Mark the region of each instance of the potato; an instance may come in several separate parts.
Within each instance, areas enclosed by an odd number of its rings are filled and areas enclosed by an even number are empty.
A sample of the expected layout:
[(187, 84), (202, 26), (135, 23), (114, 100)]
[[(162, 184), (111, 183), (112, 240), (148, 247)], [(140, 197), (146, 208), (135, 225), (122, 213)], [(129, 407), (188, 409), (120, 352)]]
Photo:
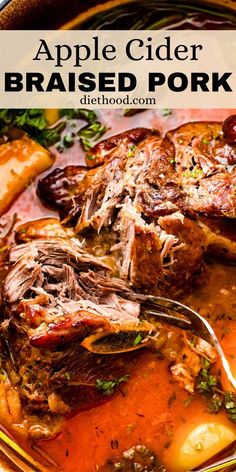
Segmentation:
[(26, 136), (23, 136), (22, 138), (5, 143), (0, 146), (0, 175), (1, 179), (0, 194), (0, 216), (8, 210), (11, 205), (18, 196), (35, 178), (39, 174), (51, 166), (53, 162), (53, 158), (51, 154), (37, 143)]
[(12, 419), (11, 415), (9, 411), (7, 400), (7, 386), (5, 382), (0, 382), (0, 419), (1, 423), (7, 424), (11, 424), (12, 423)]
[(7, 390), (7, 401), (9, 412), (12, 418), (12, 423), (17, 423), (21, 421), (22, 419), (22, 410), (20, 398), (19, 394), (17, 390), (17, 389), (12, 386), (8, 386), (10, 387)]

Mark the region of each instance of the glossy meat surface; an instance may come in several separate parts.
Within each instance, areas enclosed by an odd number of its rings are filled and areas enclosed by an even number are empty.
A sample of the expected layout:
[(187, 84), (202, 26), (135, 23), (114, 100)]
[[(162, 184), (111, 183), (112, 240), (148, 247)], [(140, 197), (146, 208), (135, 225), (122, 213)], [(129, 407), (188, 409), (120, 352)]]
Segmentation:
[[(227, 143), (224, 137), (221, 123), (207, 122), (196, 122), (183, 125), (169, 132), (162, 139), (158, 132), (137, 129), (125, 132), (101, 142), (92, 149), (87, 156), (94, 168), (88, 171), (75, 187), (73, 178), (68, 180), (67, 197), (67, 214), (72, 215), (76, 233), (83, 233), (91, 229), (99, 233), (104, 228), (111, 228), (118, 239), (112, 250), (117, 257), (120, 276), (138, 288), (157, 288), (161, 294), (169, 286), (171, 290), (186, 286), (201, 270), (204, 255), (209, 245), (209, 252), (223, 248), (230, 257), (235, 255), (233, 243), (226, 238), (213, 240), (212, 234), (200, 221), (204, 217), (233, 219), (236, 215), (236, 202), (235, 145)], [(39, 192), (49, 192), (51, 200), (56, 203), (57, 196), (54, 190), (55, 175), (51, 174), (39, 183)], [(66, 168), (60, 178), (68, 176), (69, 168)], [(68, 216), (63, 222), (68, 224)]]

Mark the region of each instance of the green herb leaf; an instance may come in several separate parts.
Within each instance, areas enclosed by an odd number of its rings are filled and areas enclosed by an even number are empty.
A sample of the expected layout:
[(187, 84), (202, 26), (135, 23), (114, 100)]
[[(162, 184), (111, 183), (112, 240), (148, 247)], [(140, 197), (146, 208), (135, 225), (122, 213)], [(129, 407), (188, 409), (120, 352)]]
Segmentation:
[(123, 113), (124, 116), (127, 117), (131, 117), (135, 115), (144, 111), (146, 110), (144, 109), (140, 109), (136, 108), (134, 109), (125, 109)]
[(223, 405), (223, 401), (222, 396), (221, 396), (218, 394), (214, 394), (210, 399), (208, 403), (208, 409), (210, 413), (218, 413), (221, 409)]
[(138, 146), (132, 145), (132, 147), (131, 145), (127, 154), (127, 157), (130, 158), (130, 157), (134, 157), (135, 151), (137, 147)]
[(28, 133), (31, 134), (31, 133), (36, 134), (41, 131), (47, 126), (47, 122), (44, 115), (44, 111), (40, 109), (32, 109), (28, 110), (22, 109), (0, 109), (0, 134), (7, 134), (11, 128), (16, 127), (22, 129)]
[(210, 141), (205, 138), (203, 138), (202, 141), (203, 144), (208, 145), (210, 144)]
[(96, 382), (96, 388), (101, 391), (102, 394), (106, 396), (111, 396), (114, 392), (115, 389), (123, 382), (127, 382), (129, 378), (128, 374), (119, 378), (111, 380), (97, 379)]
[(236, 423), (236, 394), (232, 392), (222, 392), (222, 386), (220, 380), (214, 375), (210, 374), (211, 365), (209, 361), (205, 359), (202, 359), (202, 368), (199, 375), (198, 379), (197, 388), (207, 399), (209, 412), (214, 413), (218, 413), (223, 408), (226, 412), (229, 418), (232, 422)]
[(0, 109), (0, 122), (2, 126), (7, 126), (5, 125), (14, 126), (26, 130), (35, 130), (40, 131), (46, 128), (47, 122), (45, 117), (44, 110), (40, 109), (7, 109), (9, 110), (4, 109)]
[(63, 143), (66, 148), (70, 148), (74, 143), (74, 139), (72, 135), (68, 133), (68, 134), (65, 135), (63, 139)]
[(75, 139), (70, 129), (75, 125), (74, 120), (85, 120), (88, 124), (78, 131), (78, 137), (84, 150), (88, 151), (102, 135), (106, 132), (107, 128), (97, 120), (97, 115), (95, 111), (83, 109), (64, 109), (60, 110), (60, 116), (65, 118), (58, 122), (55, 126), (49, 128), (45, 115), (44, 110), (40, 109), (0, 109), (0, 133), (8, 133), (9, 129), (14, 127), (22, 129), (32, 137), (36, 141), (46, 148), (58, 143), (57, 149), (61, 152), (66, 148), (71, 147), (74, 143)]
[(236, 422), (236, 396), (235, 394), (231, 392), (227, 392), (224, 397), (224, 406), (227, 412), (229, 418), (232, 422)]
[(0, 133), (7, 133), (10, 129), (14, 127), (19, 128), (28, 133), (32, 138), (43, 146), (48, 147), (56, 143), (60, 140), (61, 133), (65, 127), (65, 123), (61, 123), (51, 128), (47, 128), (47, 121), (45, 117), (44, 110), (40, 109), (11, 109), (7, 110), (3, 109), (0, 109)]
[(107, 130), (106, 126), (105, 126), (101, 123), (97, 121), (79, 130), (78, 135), (79, 135), (81, 144), (84, 151), (89, 151), (90, 148), (93, 147), (95, 141), (97, 141)]
[(59, 122), (56, 126), (42, 130), (40, 133), (31, 133), (32, 138), (36, 140), (38, 142), (44, 147), (48, 147), (52, 146), (60, 141), (62, 132), (65, 128), (66, 124), (65, 122)]
[(173, 112), (169, 109), (167, 108), (165, 109), (161, 109), (159, 110), (161, 115), (164, 117), (170, 116), (172, 113)]
[(215, 391), (215, 387), (219, 386), (219, 382), (216, 376), (211, 374), (210, 371), (211, 366), (210, 362), (206, 359), (202, 359), (202, 366), (198, 379), (197, 388), (200, 392), (204, 393), (213, 394)]
[(88, 160), (92, 160), (90, 161), (94, 160), (95, 156), (92, 154), (86, 154), (86, 159)]

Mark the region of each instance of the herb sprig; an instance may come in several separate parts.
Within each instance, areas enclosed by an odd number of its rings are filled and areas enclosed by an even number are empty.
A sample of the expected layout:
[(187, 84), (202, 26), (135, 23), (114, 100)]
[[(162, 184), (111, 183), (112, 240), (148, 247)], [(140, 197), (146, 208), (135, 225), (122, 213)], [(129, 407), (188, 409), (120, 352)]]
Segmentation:
[(209, 361), (203, 357), (202, 362), (202, 367), (199, 376), (198, 380), (197, 389), (202, 393), (207, 393), (211, 394), (215, 389), (218, 385), (218, 380), (216, 376), (211, 374), (210, 371), (211, 365)]
[[(36, 141), (46, 148), (57, 144), (57, 149), (61, 152), (70, 147), (78, 140), (79, 140), (84, 151), (88, 151), (95, 143), (107, 130), (106, 126), (99, 121), (96, 112), (92, 110), (80, 109), (63, 109), (59, 111), (60, 121), (53, 126), (49, 126), (43, 109), (0, 109), (0, 134), (8, 134), (12, 128), (17, 128), (21, 129), (27, 133)], [(79, 120), (85, 121), (87, 124), (77, 129)]]
[(117, 389), (121, 383), (126, 382), (128, 381), (129, 377), (129, 375), (126, 375), (112, 380), (98, 379), (96, 381), (96, 388), (105, 396), (110, 396), (114, 393), (115, 389)]

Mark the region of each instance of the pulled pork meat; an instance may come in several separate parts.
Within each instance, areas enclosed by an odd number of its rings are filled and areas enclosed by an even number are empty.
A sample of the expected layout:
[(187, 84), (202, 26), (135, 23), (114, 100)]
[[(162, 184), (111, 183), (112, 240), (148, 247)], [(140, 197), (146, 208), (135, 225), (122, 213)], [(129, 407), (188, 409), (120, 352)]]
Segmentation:
[[(193, 280), (201, 271), (206, 244), (204, 232), (192, 218), (190, 219), (183, 203), (185, 196), (184, 190), (181, 186), (180, 177), (175, 171), (174, 146), (167, 137), (162, 139), (156, 131), (136, 129), (120, 134), (96, 145), (90, 152), (89, 157), (96, 167), (89, 170), (75, 187), (71, 188), (68, 167), (63, 171), (57, 169), (40, 181), (38, 189), (39, 194), (59, 208), (64, 224), (75, 224), (75, 232), (83, 233), (90, 228), (98, 233), (107, 228), (116, 236), (116, 243), (112, 245), (111, 250), (116, 259), (120, 277), (130, 282), (134, 287), (159, 293), (177, 293), (190, 286)], [(58, 193), (65, 195), (65, 186), (69, 194), (65, 205), (61, 204)], [(57, 191), (53, 192), (56, 185)]]
[[(137, 294), (133, 293), (124, 281), (113, 277), (103, 261), (85, 252), (77, 240), (61, 238), (48, 238), (47, 240), (41, 239), (13, 247), (10, 253), (10, 269), (5, 279), (2, 291), (2, 311), (4, 318), (1, 325), (2, 339), (6, 353), (6, 369), (16, 374), (18, 390), (28, 409), (63, 414), (69, 411), (72, 403), (74, 408), (75, 394), (65, 397), (65, 389), (61, 386), (67, 384), (69, 379), (71, 387), (78, 390), (81, 385), (86, 389), (85, 375), (81, 381), (81, 371), (87, 372), (87, 389), (92, 392), (90, 401), (101, 400), (102, 395), (95, 387), (95, 378), (101, 358), (86, 351), (81, 345), (82, 341), (94, 334), (116, 335), (128, 332), (133, 348), (135, 338), (141, 333), (147, 341), (151, 334), (158, 335), (153, 325), (146, 321), (139, 321), (140, 307)], [(127, 358), (117, 355), (109, 368), (110, 355), (101, 364), (103, 375), (107, 372), (108, 377), (118, 372), (127, 374)], [(90, 404), (89, 397), (83, 393), (82, 397), (77, 395), (77, 407), (83, 403)]]
[[(34, 239), (30, 242), (14, 246), (10, 252), (10, 267), (4, 282), (1, 295), (3, 319), (0, 326), (1, 336), (1, 367), (10, 380), (18, 405), (23, 404), (30, 435), (36, 439), (50, 436), (50, 417), (54, 418), (52, 435), (59, 429), (54, 420), (61, 417), (74, 409), (88, 408), (105, 400), (107, 393), (102, 391), (104, 381), (112, 386), (112, 393), (119, 383), (126, 380), (141, 352), (141, 348), (146, 346), (161, 350), (170, 363), (170, 370), (175, 380), (192, 393), (200, 368), (200, 358), (205, 356), (213, 363), (215, 359), (213, 353), (209, 354), (211, 348), (208, 344), (198, 340), (194, 344), (176, 328), (169, 328), (153, 318), (145, 317), (141, 304), (146, 299), (145, 295), (134, 292), (124, 280), (114, 277), (111, 271), (102, 260), (87, 253), (76, 239), (71, 239), (50, 237), (46, 239)], [(162, 249), (162, 259), (166, 258), (164, 245), (176, 247), (176, 252), (181, 249), (181, 241), (168, 241), (167, 237)], [(45, 425), (40, 429), (36, 427), (33, 418), (41, 415), (40, 424)], [(178, 337), (178, 342), (173, 342), (174, 336)]]
[(184, 287), (191, 282), (194, 274), (200, 272), (202, 265), (204, 245), (204, 239), (201, 232), (195, 223), (178, 212), (160, 218), (148, 224), (136, 210), (130, 199), (126, 199), (119, 214), (115, 228), (120, 236), (120, 243), (111, 249), (117, 252), (118, 263), (120, 276), (126, 280), (129, 280), (133, 286), (140, 288), (146, 288), (164, 293), (176, 291)]
[[(153, 343), (169, 359), (172, 376), (192, 394), (201, 368), (200, 358), (205, 356), (210, 363), (215, 362), (215, 353), (202, 341), (195, 339), (193, 343), (177, 329), (178, 347), (173, 350), (173, 341), (176, 331), (149, 320), (141, 319), (140, 310), (142, 298), (135, 290), (170, 296), (185, 291), (201, 271), (205, 253), (227, 255), (228, 259), (235, 257), (235, 239), (230, 231), (221, 233), (222, 222), (227, 220), (229, 227), (236, 216), (235, 171), (235, 145), (225, 142), (221, 123), (190, 123), (168, 132), (163, 139), (157, 131), (139, 128), (112, 137), (96, 145), (86, 156), (88, 167), (70, 166), (63, 169), (55, 169), (38, 183), (38, 192), (44, 202), (58, 209), (63, 226), (73, 226), (64, 230), (56, 220), (50, 220), (18, 228), (16, 241), (21, 243), (10, 250), (9, 269), (2, 288), (2, 314), (1, 333), (3, 369), (16, 380), (14, 385), (27, 411), (50, 415), (63, 415), (75, 408), (84, 408), (105, 400), (104, 396), (96, 386), (96, 380), (104, 378), (119, 386), (118, 376), (125, 379), (138, 354), (135, 350)], [(109, 249), (106, 254), (113, 255), (116, 265), (110, 269), (106, 257), (97, 257), (86, 252), (81, 242), (72, 236), (87, 234), (89, 240), (92, 232), (97, 239), (105, 233), (109, 234)]]

